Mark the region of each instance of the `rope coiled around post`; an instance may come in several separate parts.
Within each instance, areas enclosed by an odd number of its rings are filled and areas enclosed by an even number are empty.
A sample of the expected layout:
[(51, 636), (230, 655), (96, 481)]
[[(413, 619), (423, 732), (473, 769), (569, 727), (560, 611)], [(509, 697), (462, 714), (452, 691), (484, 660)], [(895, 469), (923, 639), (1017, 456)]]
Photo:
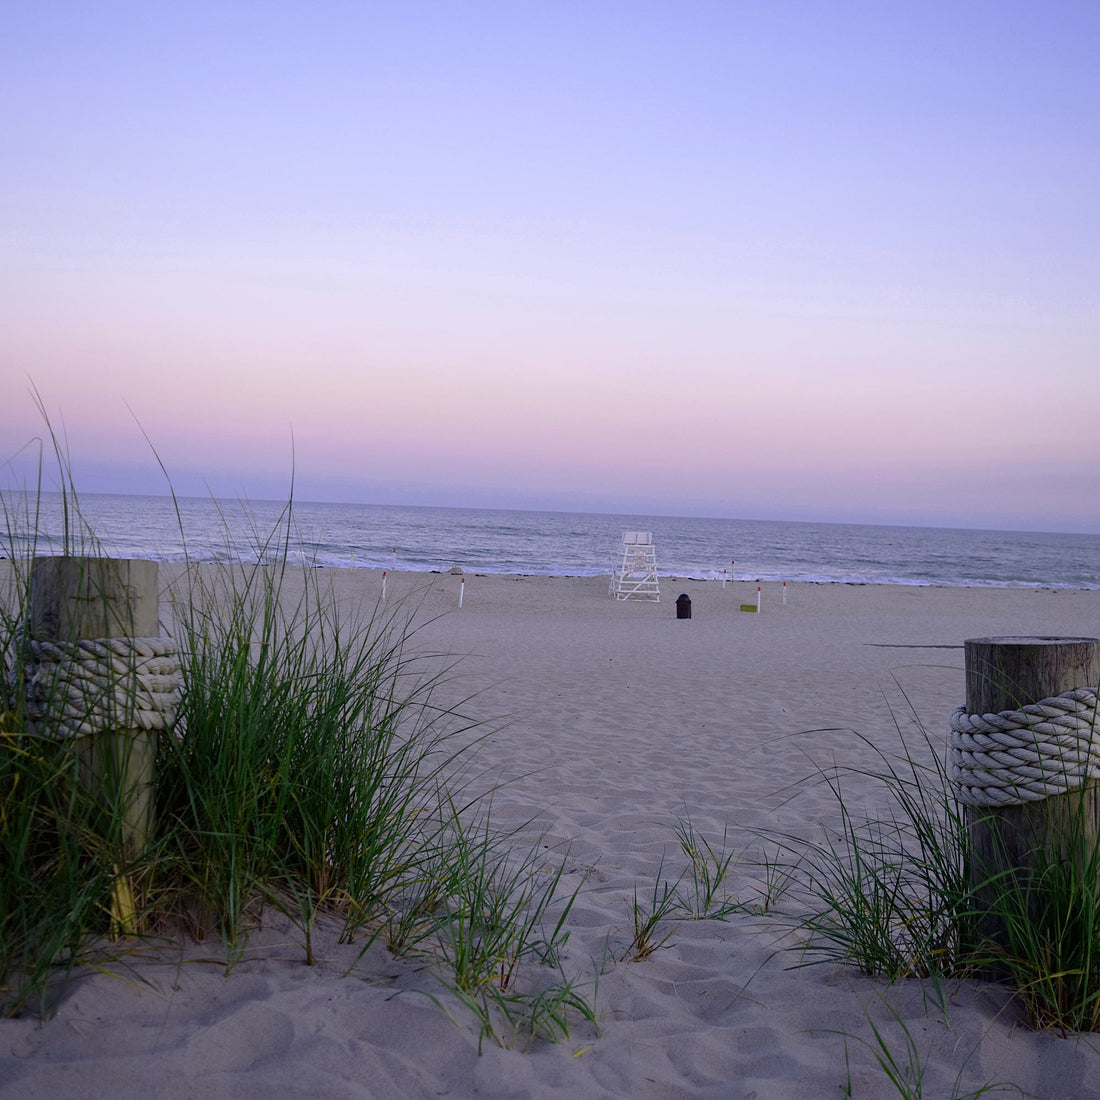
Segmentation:
[(26, 683), (28, 728), (33, 732), (61, 739), (86, 735), (106, 729), (140, 729), (148, 731), (164, 729), (171, 721), (182, 687), (181, 664), (176, 644), (171, 639), (159, 637), (130, 638), (120, 637), (60, 643), (34, 639), (26, 640)]
[(1090, 779), (1100, 778), (1100, 746), (1093, 737), (1097, 724), (1097, 692), (1079, 688), (1012, 711), (980, 715), (968, 714), (962, 706), (951, 715), (949, 746), (952, 780), (958, 801), (966, 805), (992, 807), (1027, 803), (1077, 789)]

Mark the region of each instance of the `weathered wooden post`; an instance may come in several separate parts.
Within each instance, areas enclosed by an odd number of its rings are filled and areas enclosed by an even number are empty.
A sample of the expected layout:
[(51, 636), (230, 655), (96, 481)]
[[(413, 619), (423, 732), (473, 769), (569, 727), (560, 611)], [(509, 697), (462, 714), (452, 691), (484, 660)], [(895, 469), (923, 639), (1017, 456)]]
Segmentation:
[[(1095, 738), (1097, 690), (1100, 685), (1100, 639), (1089, 638), (1043, 637), (974, 638), (965, 642), (966, 704), (952, 715), (951, 753), (956, 794), (965, 807), (970, 881), (980, 911), (998, 888), (992, 878), (1024, 875), (1049, 858), (1079, 858), (1100, 843), (1100, 737)], [(1002, 931), (992, 917), (979, 922), (978, 933), (997, 940)]]
[[(120, 826), (121, 860), (130, 861), (147, 846), (152, 825), (154, 768), (157, 732), (170, 719), (178, 683), (179, 664), (172, 643), (159, 638), (158, 565), (152, 561), (65, 556), (35, 558), (30, 583), (28, 708), (33, 727), (46, 736), (74, 739), (81, 780), (99, 798)], [(130, 884), (119, 874), (114, 894), (114, 922), (124, 933), (135, 930), (136, 916)]]

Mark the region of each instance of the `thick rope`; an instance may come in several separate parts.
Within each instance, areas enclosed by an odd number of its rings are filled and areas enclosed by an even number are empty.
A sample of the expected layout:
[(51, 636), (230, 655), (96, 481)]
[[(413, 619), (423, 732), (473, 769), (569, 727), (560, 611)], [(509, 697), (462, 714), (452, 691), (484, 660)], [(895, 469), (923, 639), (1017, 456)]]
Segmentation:
[(181, 690), (181, 666), (175, 643), (166, 637), (83, 640), (66, 644), (30, 639), (26, 642), (28, 663), (26, 680), (28, 729), (43, 735), (59, 738), (77, 737), (107, 729), (163, 730), (170, 722)]
[(1100, 746), (1092, 737), (1097, 726), (1098, 693), (1081, 688), (1000, 714), (972, 715), (960, 706), (951, 716), (949, 743), (952, 779), (958, 801), (971, 806), (1004, 806), (1035, 801), (1078, 788), (1091, 779), (1100, 778)]

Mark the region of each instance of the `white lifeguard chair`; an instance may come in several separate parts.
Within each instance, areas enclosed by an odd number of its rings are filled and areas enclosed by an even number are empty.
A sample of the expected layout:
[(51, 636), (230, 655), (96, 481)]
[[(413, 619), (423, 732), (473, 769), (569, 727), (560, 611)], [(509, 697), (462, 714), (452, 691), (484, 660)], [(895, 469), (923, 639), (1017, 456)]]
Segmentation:
[(625, 531), (620, 550), (613, 562), (610, 592), (618, 600), (639, 599), (660, 602), (655, 551), (651, 532)]

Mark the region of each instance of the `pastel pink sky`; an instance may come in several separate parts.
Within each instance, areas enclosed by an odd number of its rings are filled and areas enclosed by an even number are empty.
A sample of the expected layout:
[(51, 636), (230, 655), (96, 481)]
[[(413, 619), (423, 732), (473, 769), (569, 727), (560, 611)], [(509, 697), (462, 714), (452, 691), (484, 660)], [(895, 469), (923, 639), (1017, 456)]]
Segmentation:
[(4, 460), (43, 430), (31, 386), (67, 438), (80, 488), (129, 492), (166, 490), (138, 421), (183, 492), (284, 496), (293, 467), (299, 498), (1089, 531), (1100, 531), (1100, 81), (1095, 80), (1100, 6), (1089, 3), (609, 2), (207, 3), (59, 3), (6, 6), (0, 20), (0, 404)]

